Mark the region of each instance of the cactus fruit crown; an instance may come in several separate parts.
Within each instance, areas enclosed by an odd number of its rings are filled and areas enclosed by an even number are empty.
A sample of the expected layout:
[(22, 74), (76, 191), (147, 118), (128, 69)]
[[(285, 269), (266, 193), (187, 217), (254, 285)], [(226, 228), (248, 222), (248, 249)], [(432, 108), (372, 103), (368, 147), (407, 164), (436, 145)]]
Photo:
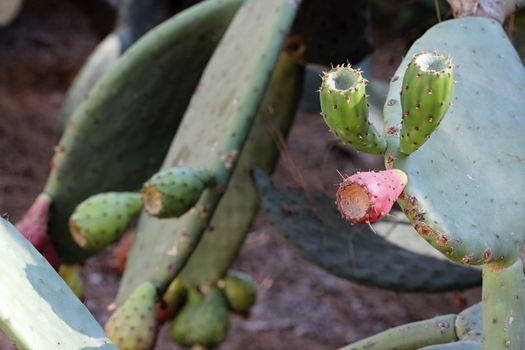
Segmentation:
[(365, 88), (368, 81), (363, 78), (361, 69), (354, 69), (349, 65), (339, 65), (334, 68), (329, 72), (323, 74), (323, 81), (325, 81), (328, 88), (336, 91), (342, 94), (347, 90), (362, 91), (362, 98), (365, 98)]

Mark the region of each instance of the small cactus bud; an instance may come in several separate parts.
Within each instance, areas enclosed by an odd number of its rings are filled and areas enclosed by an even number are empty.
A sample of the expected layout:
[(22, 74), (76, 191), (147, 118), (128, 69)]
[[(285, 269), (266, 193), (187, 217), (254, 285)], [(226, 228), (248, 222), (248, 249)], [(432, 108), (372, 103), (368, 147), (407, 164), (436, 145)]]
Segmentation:
[(248, 316), (251, 308), (256, 303), (257, 288), (252, 278), (247, 274), (235, 271), (229, 271), (224, 281), (225, 283), (224, 290), (230, 309), (234, 312), (243, 316)]
[(196, 204), (205, 188), (215, 183), (213, 175), (205, 169), (179, 168), (173, 168), (158, 173), (145, 183), (142, 189), (141, 194), (143, 205), (145, 210), (149, 215), (161, 218), (178, 217), (184, 214)]
[(337, 207), (343, 218), (353, 224), (374, 223), (381, 219), (390, 212), (393, 205), (398, 196), (400, 195), (407, 183), (407, 177), (405, 173), (397, 169), (374, 172), (359, 172), (347, 178), (341, 183), (337, 192)]
[(88, 249), (101, 249), (121, 238), (136, 215), (137, 216), (141, 209), (140, 194), (131, 192), (109, 192), (92, 196), (77, 206), (69, 221), (69, 227), (74, 240), (83, 248)]
[(401, 92), (402, 120), (400, 151), (408, 155), (415, 151), (423, 145), (440, 123), (450, 106), (453, 88), (453, 66), (451, 59), (435, 53), (420, 53), (415, 55), (409, 64), (404, 76)]
[(368, 106), (366, 92), (366, 85), (367, 81), (363, 78), (361, 71), (344, 65), (335, 67), (323, 76), (323, 81), (320, 90), (320, 98), (322, 114), (326, 123), (334, 134), (339, 138), (352, 146), (359, 151), (376, 154), (384, 154), (386, 147), (386, 142), (373, 125), (368, 120)]

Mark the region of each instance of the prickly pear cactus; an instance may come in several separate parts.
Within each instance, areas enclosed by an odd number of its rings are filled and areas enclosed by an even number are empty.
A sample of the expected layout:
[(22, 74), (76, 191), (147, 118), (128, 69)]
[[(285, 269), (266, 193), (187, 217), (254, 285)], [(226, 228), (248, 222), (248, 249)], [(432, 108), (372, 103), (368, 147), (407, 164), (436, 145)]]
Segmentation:
[(148, 33), (123, 55), (113, 67), (97, 84), (88, 98), (75, 111), (55, 152), (52, 169), (44, 191), (51, 197), (50, 234), (61, 256), (66, 263), (84, 260), (95, 251), (81, 249), (73, 240), (68, 231), (68, 220), (76, 206), (91, 195), (106, 191), (128, 191), (138, 189), (146, 179), (159, 169), (170, 143), (206, 64), (234, 14), (241, 4), (241, 0), (208, 0), (180, 13)]
[(2, 259), (0, 259), (0, 283), (3, 287), (0, 291), (0, 329), (22, 350), (45, 349), (54, 350), (64, 349), (79, 350), (91, 349), (108, 350), (118, 350), (106, 337), (101, 328), (86, 308), (77, 298), (61, 278), (49, 264), (21, 234), (7, 221), (0, 218), (0, 246), (2, 246)]
[[(158, 219), (144, 215), (140, 218), (137, 233), (137, 239), (132, 248), (116, 302), (121, 303), (134, 288), (145, 280), (152, 282), (159, 290), (164, 290), (182, 268), (199, 241), (205, 229), (211, 229), (208, 225), (227, 185), (262, 100), (266, 86), (298, 7), (298, 3), (285, 0), (273, 0), (269, 1), (247, 0), (240, 9), (208, 65), (181, 124), (162, 168), (180, 167), (205, 168), (213, 172), (217, 186), (205, 190), (196, 206), (180, 218), (172, 219)], [(151, 259), (145, 263), (144, 257)]]
[[(407, 174), (408, 183), (397, 201), (420, 235), (451, 260), (467, 265), (483, 265), (483, 335), (445, 346), (433, 346), (423, 349), (524, 349), (525, 309), (523, 302), (525, 296), (523, 268), (519, 255), (525, 241), (525, 223), (522, 218), (525, 207), (525, 165), (522, 154), (525, 122), (519, 117), (525, 107), (520, 97), (525, 85), (525, 68), (500, 24), (494, 20), (478, 17), (469, 17), (443, 22), (433, 27), (413, 45), (392, 80), (384, 111), (386, 125), (385, 134), (388, 144), (385, 156), (387, 168), (400, 170)], [(437, 66), (439, 73), (414, 71), (414, 64), (423, 53), (435, 50), (442, 55), (433, 65), (431, 54), (427, 71)], [(452, 106), (446, 110), (447, 93), (452, 87), (448, 74), (453, 72), (456, 83), (452, 93)], [(424, 93), (430, 79), (441, 86), (437, 95)], [(419, 83), (427, 81), (417, 92), (410, 90)], [(357, 344), (375, 341), (371, 338), (347, 347), (353, 350)], [(377, 347), (386, 346), (386, 342), (377, 338)], [(418, 99), (423, 102), (414, 119)], [(453, 63), (453, 70), (445, 57), (450, 56)], [(436, 116), (443, 119), (440, 124), (434, 120)], [(413, 131), (422, 131), (423, 135), (413, 135)]]

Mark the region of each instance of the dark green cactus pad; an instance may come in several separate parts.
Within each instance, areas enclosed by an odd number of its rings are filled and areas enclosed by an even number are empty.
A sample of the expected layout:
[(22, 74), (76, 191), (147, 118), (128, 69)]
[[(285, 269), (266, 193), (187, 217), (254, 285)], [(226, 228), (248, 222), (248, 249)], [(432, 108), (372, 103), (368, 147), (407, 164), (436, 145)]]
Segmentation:
[(170, 331), (170, 335), (171, 339), (180, 345), (185, 346), (201, 345), (207, 348), (212, 348), (217, 346), (225, 339), (229, 326), (229, 318), (227, 304), (226, 300), (221, 290), (215, 286), (210, 289), (204, 296), (194, 288), (190, 289), (187, 303), (173, 321)]
[(298, 2), (286, 0), (248, 0), (241, 7), (208, 65), (187, 110), (163, 166), (163, 170), (176, 166), (209, 169), (214, 173), (217, 185), (204, 191), (199, 201), (194, 208), (178, 219), (159, 219), (144, 215), (140, 218), (137, 233), (137, 238), (131, 250), (119, 292), (117, 302), (121, 302), (138, 285), (144, 281), (150, 281), (163, 291), (181, 270), (196, 247), (205, 230), (213, 230), (208, 224), (225, 190), (261, 103), (272, 72), (296, 12)]
[(378, 131), (368, 120), (368, 104), (366, 92), (366, 85), (367, 81), (363, 78), (361, 71), (343, 65), (334, 68), (323, 75), (323, 80), (320, 90), (321, 114), (332, 132), (339, 138), (347, 143), (357, 150), (375, 154), (384, 154), (386, 147), (386, 142)]
[(94, 252), (84, 251), (70, 238), (67, 222), (75, 206), (91, 195), (106, 191), (126, 191), (138, 189), (146, 179), (159, 169), (180, 121), (206, 64), (242, 0), (209, 0), (184, 11), (147, 34), (123, 55), (109, 72), (101, 79), (87, 99), (74, 113), (54, 155), (52, 170), (45, 189), (53, 201), (50, 220), (51, 236), (64, 262), (68, 263), (83, 260)]
[(403, 78), (401, 94), (401, 102), (403, 115), (401, 133), (400, 150), (405, 154), (410, 154), (423, 145), (440, 123), (450, 106), (454, 82), (453, 77), (453, 64), (449, 57), (444, 57), (436, 52), (430, 53), (421, 52), (415, 55), (408, 65)]
[(121, 238), (132, 221), (139, 213), (142, 208), (139, 194), (132, 192), (109, 192), (99, 194), (92, 196), (77, 206), (69, 221), (70, 230), (74, 240), (84, 249), (98, 250), (102, 249)]
[(479, 271), (457, 265), (447, 261), (412, 252), (390, 242), (374, 232), (366, 225), (351, 226), (340, 218), (332, 199), (322, 195), (310, 194), (312, 202), (298, 189), (277, 189), (272, 186), (268, 177), (257, 170), (254, 175), (262, 207), (268, 218), (281, 234), (307, 259), (337, 276), (369, 286), (398, 291), (409, 292), (425, 291), (430, 292), (464, 289), (481, 284), (481, 275)]
[[(285, 49), (274, 71), (263, 101), (249, 135), (226, 191), (221, 200), (212, 218), (210, 225), (214, 229), (205, 233), (180, 275), (186, 284), (195, 286), (204, 285), (210, 285), (224, 277), (237, 255), (254, 218), (258, 210), (259, 201), (250, 174), (251, 167), (256, 166), (268, 172), (272, 171), (279, 155), (279, 142), (284, 139), (295, 115), (297, 103), (301, 94), (304, 71), (304, 66), (296, 61), (293, 55), (298, 53)], [(293, 42), (287, 42), (286, 46), (293, 44)]]
[(68, 91), (59, 115), (60, 129), (60, 134), (64, 129), (68, 120), (80, 104), (87, 96), (92, 88), (101, 77), (111, 68), (114, 63), (120, 56), (124, 52), (146, 32), (167, 18), (171, 12), (166, 0), (152, 0), (148, 1), (138, 0), (124, 0), (120, 2), (116, 28), (99, 44), (88, 58), (79, 72)]
[(224, 292), (226, 296), (230, 310), (241, 315), (249, 315), (251, 307), (256, 303), (257, 288), (255, 283), (251, 277), (247, 274), (235, 271), (230, 271), (224, 280)]
[[(525, 222), (522, 217), (525, 212), (525, 158), (522, 152), (525, 147), (525, 119), (520, 117), (525, 109), (525, 100), (521, 97), (525, 92), (525, 71), (518, 56), (500, 24), (487, 18), (469, 17), (442, 22), (431, 29), (414, 44), (392, 80), (384, 111), (389, 144), (386, 159), (387, 168), (401, 168), (408, 176), (408, 183), (402, 195), (398, 201), (421, 236), (452, 260), (466, 264), (496, 263), (506, 265), (515, 261), (525, 240)], [(396, 134), (401, 122), (402, 114), (399, 96), (405, 69), (413, 54), (424, 50), (437, 52), (451, 57), (454, 63), (455, 83), (452, 104), (445, 118), (424, 146), (409, 156), (405, 156), (399, 152), (399, 138)]]
[(213, 176), (207, 169), (180, 168), (176, 167), (162, 171), (157, 173), (144, 184), (141, 191), (141, 197), (145, 211), (150, 215), (161, 218), (178, 217), (184, 214), (195, 205), (204, 189), (215, 182)]
[(142, 284), (134, 291), (126, 302), (115, 311), (105, 325), (105, 330), (109, 338), (117, 345), (120, 350), (150, 350), (154, 347), (157, 331), (157, 321), (155, 308), (156, 290), (152, 284), (147, 282)]

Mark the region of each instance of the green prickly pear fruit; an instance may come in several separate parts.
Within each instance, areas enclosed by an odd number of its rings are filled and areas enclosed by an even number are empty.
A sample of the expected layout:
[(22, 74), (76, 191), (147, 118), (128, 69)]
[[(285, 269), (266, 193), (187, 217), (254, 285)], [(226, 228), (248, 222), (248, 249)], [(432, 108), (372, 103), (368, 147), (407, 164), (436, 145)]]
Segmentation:
[(229, 271), (227, 276), (224, 280), (224, 290), (230, 309), (234, 312), (244, 316), (248, 316), (251, 308), (256, 303), (257, 288), (255, 283), (251, 277), (247, 274), (235, 271)]
[(401, 94), (402, 111), (403, 115), (402, 119), (400, 151), (408, 155), (417, 150), (430, 136), (440, 123), (450, 106), (453, 89), (453, 65), (450, 58), (434, 53), (420, 53), (415, 55), (409, 64), (404, 76)]
[(386, 142), (377, 130), (368, 120), (368, 107), (366, 91), (366, 85), (367, 81), (364, 79), (360, 70), (342, 65), (344, 66), (338, 66), (323, 75), (320, 90), (321, 113), (326, 123), (334, 134), (339, 138), (352, 146), (359, 151), (375, 154), (383, 154), (386, 149)]
[(157, 328), (157, 320), (155, 310), (156, 290), (152, 283), (146, 282), (140, 284), (130, 296), (113, 314), (107, 322), (105, 328), (107, 335), (115, 344), (121, 350), (149, 350), (153, 348), (156, 340)]
[(215, 180), (213, 175), (207, 169), (199, 169), (176, 167), (157, 173), (144, 184), (141, 193), (143, 205), (145, 210), (149, 215), (161, 218), (178, 217), (184, 214), (196, 204), (199, 199), (202, 192), (205, 188), (214, 184)]
[(85, 299), (84, 289), (84, 285), (80, 270), (81, 270), (79, 265), (73, 265), (61, 264), (59, 270), (59, 274), (76, 296), (81, 300)]
[(185, 286), (180, 278), (175, 278), (171, 283), (158, 304), (157, 302), (157, 318), (160, 324), (170, 319), (174, 316), (177, 309), (181, 304), (186, 295), (187, 290)]
[(190, 289), (187, 303), (176, 317), (173, 322), (170, 332), (171, 339), (180, 345), (185, 346), (199, 345), (208, 348), (212, 348), (217, 346), (225, 339), (229, 325), (228, 310), (227, 301), (221, 290), (217, 287), (213, 285), (205, 296), (195, 289)]
[(86, 249), (101, 249), (121, 238), (134, 218), (140, 212), (141, 208), (140, 194), (131, 192), (109, 192), (91, 196), (76, 207), (74, 212), (69, 221), (69, 227), (74, 240), (82, 247)]

